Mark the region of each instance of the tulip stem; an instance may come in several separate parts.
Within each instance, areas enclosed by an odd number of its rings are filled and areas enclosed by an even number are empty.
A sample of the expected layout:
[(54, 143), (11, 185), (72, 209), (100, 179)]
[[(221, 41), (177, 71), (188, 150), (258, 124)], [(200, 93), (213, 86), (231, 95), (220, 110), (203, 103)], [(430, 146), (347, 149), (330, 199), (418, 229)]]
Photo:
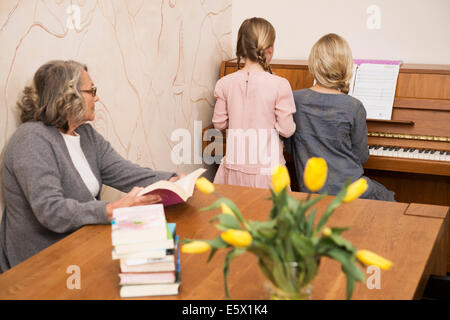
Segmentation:
[(312, 193), (309, 193), (307, 197), (306, 202), (310, 200)]
[(212, 193), (218, 198), (222, 198), (222, 197), (218, 192), (214, 191)]

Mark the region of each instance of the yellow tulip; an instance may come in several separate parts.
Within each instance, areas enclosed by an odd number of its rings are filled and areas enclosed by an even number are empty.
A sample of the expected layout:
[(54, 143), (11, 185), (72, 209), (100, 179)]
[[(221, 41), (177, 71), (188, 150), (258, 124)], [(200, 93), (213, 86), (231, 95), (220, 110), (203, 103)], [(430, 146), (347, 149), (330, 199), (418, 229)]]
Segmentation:
[(198, 189), (202, 192), (206, 194), (209, 194), (215, 191), (215, 187), (214, 186), (209, 180), (204, 177), (200, 177), (202, 178), (197, 179), (196, 184), (195, 184), (197, 188)]
[(343, 200), (343, 202), (347, 202), (345, 203), (351, 202), (356, 199), (358, 198), (367, 190), (368, 186), (367, 181), (363, 178), (359, 179), (348, 186), (347, 192)]
[(286, 167), (279, 165), (273, 169), (272, 179), (273, 189), (275, 193), (279, 193), (285, 188), (289, 186), (290, 186), (290, 178), (289, 173)]
[(182, 247), (182, 252), (185, 253), (192, 253), (194, 254), (199, 253), (203, 253), (211, 249), (211, 247), (207, 242), (203, 241), (194, 241), (187, 244), (184, 244)]
[(322, 234), (327, 237), (329, 237), (331, 235), (332, 231), (330, 228), (327, 227), (323, 229)]
[(357, 251), (356, 255), (357, 259), (367, 266), (372, 265), (378, 266), (380, 268), (384, 270), (388, 270), (391, 266), (392, 262), (370, 251), (366, 250), (361, 250)]
[(234, 215), (233, 211), (232, 210), (229, 206), (222, 202), (221, 205), (222, 212), (223, 214), (227, 214)]
[(241, 230), (239, 230), (229, 229), (221, 234), (221, 238), (227, 243), (235, 247), (244, 248), (244, 247), (248, 247), (252, 242), (252, 237), (249, 232)]
[(311, 192), (315, 192), (321, 189), (324, 185), (326, 181), (327, 177), (327, 172), (328, 170), (326, 161), (322, 158), (314, 157), (308, 160), (305, 167), (304, 174), (304, 182), (306, 186)]

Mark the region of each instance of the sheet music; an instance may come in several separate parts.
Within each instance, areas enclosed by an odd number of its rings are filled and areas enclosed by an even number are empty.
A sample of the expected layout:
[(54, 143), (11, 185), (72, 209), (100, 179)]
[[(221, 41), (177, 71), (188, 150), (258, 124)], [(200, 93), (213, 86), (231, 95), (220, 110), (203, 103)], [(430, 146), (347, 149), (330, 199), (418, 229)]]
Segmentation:
[(352, 96), (360, 100), (363, 104), (367, 113), (367, 118), (389, 120), (391, 119), (396, 86), (400, 65), (388, 64), (361, 64), (357, 69)]

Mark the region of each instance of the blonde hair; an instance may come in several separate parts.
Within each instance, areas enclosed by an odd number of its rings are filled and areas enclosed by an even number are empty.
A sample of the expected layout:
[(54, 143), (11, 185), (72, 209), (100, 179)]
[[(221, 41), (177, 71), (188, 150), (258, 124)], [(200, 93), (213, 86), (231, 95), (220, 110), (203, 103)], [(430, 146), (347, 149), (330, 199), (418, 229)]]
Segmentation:
[(317, 41), (312, 48), (309, 56), (308, 63), (309, 69), (318, 83), (324, 87), (335, 89), (347, 94), (349, 91), (349, 85), (353, 70), (353, 59), (351, 50), (346, 40), (336, 34), (331, 33), (324, 36)]
[(88, 71), (86, 66), (75, 61), (67, 61), (55, 60), (42, 65), (35, 73), (31, 86), (26, 86), (21, 97), (17, 102), (17, 106), (21, 111), (21, 119), (22, 123), (30, 121), (42, 121), (45, 125), (53, 126), (66, 132), (69, 129), (68, 124), (68, 117), (72, 117), (75, 122), (81, 122), (85, 115), (84, 100), (80, 92), (81, 82), (80, 77), (83, 70)]
[(266, 20), (262, 18), (254, 17), (244, 21), (239, 28), (236, 52), (238, 68), (240, 68), (240, 58), (248, 59), (254, 62), (258, 62), (264, 69), (266, 71), (272, 72), (265, 56), (264, 50), (274, 45), (276, 35), (274, 27)]

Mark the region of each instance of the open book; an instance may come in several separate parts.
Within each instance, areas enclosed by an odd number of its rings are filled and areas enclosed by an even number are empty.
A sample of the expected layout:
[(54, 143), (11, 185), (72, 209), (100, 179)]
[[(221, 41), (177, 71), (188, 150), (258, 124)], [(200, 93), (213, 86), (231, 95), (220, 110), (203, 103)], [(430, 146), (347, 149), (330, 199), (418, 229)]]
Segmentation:
[(141, 191), (138, 195), (139, 196), (146, 194), (156, 194), (162, 197), (162, 205), (167, 206), (180, 203), (185, 202), (192, 196), (194, 189), (196, 180), (207, 170), (203, 168), (199, 168), (182, 178), (175, 182), (171, 182), (166, 180), (162, 180), (148, 186)]

